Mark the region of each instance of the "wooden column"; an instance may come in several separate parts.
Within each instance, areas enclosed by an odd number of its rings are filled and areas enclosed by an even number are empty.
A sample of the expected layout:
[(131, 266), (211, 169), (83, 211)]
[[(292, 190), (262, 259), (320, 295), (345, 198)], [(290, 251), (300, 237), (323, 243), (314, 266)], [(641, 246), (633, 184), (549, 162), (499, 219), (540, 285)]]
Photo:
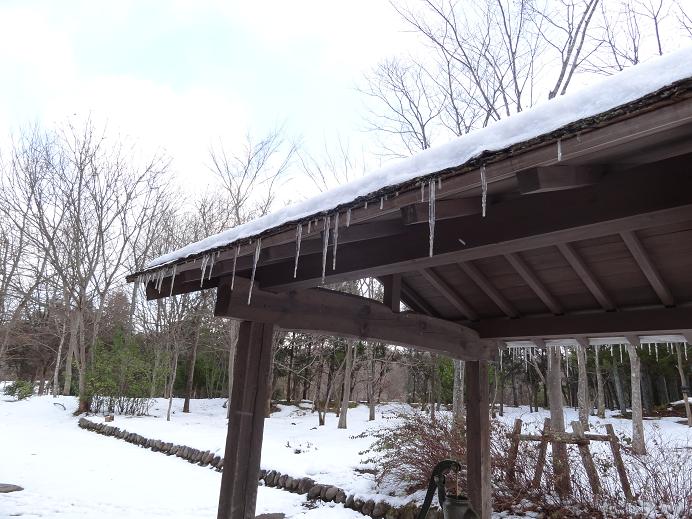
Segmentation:
[(487, 361), (466, 361), (466, 381), (468, 400), (466, 420), (467, 448), (467, 483), (469, 498), (474, 509), (482, 519), (489, 519), (492, 511), (491, 489), (489, 409), (488, 394), (488, 376)]
[(269, 388), (269, 380), (274, 326), (270, 324), (244, 321), (240, 325), (238, 342), (234, 366), (234, 376), (227, 436), (217, 519), (254, 519), (259, 475), (266, 401)]

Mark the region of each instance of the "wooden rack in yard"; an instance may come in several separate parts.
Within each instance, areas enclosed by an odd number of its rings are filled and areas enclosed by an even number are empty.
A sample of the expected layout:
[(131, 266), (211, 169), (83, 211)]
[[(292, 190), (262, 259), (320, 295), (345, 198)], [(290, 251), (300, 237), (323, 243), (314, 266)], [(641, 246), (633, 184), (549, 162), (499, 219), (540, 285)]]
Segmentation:
[(548, 443), (576, 444), (592, 490), (594, 495), (601, 494), (601, 487), (598, 475), (589, 447), (590, 441), (607, 441), (610, 445), (615, 466), (626, 498), (631, 501), (633, 497), (621, 453), (619, 440), (611, 424), (605, 424), (607, 435), (587, 433), (586, 434), (580, 421), (571, 422), (573, 433), (550, 430), (550, 418), (545, 418), (543, 429), (540, 435), (521, 434), (523, 421), (516, 418), (512, 433), (506, 435), (512, 441), (508, 458), (507, 480), (511, 482), (515, 481), (515, 469), (520, 441), (536, 441), (540, 442), (539, 454), (535, 472), (531, 485), (532, 488), (538, 488), (543, 474), (546, 458)]

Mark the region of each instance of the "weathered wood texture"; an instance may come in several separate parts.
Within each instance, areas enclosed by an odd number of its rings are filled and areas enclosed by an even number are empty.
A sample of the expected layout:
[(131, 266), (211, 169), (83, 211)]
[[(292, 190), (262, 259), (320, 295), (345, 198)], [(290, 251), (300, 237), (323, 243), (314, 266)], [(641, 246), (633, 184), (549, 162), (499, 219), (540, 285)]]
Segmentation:
[(266, 403), (268, 395), (272, 353), (273, 332), (274, 328), (271, 324), (245, 321), (241, 323), (234, 367), (234, 376), (219, 502), (217, 519), (254, 519), (260, 466), (260, 461)]
[(488, 369), (486, 361), (472, 361), (466, 363), (466, 387), (468, 399), (466, 422), (467, 445), (467, 485), (469, 497), (472, 506), (482, 519), (489, 519), (492, 511), (490, 458), (490, 431), (488, 384)]
[(380, 340), (387, 343), (420, 348), (465, 360), (491, 359), (495, 357), (496, 348), (487, 346), (479, 340), (476, 332), (466, 326), (425, 315), (409, 312), (396, 312), (383, 303), (358, 296), (324, 289), (313, 289), (280, 293), (274, 293), (252, 288), (252, 303), (248, 304), (249, 281), (236, 277), (233, 291), (230, 287), (230, 279), (223, 280), (217, 291), (215, 315), (275, 324), (284, 330), (304, 330), (360, 339)]

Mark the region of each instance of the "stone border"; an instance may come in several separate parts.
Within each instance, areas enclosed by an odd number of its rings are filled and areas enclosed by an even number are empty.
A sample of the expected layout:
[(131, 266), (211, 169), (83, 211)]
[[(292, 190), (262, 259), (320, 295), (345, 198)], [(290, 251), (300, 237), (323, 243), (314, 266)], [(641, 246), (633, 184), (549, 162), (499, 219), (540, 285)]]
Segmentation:
[[(347, 508), (351, 509), (374, 519), (415, 519), (419, 511), (418, 507), (412, 503), (399, 507), (394, 507), (383, 501), (363, 500), (353, 495), (349, 495), (339, 487), (323, 484), (317, 484), (312, 478), (297, 478), (272, 470), (260, 470), (260, 478), (266, 486), (306, 495), (308, 500), (318, 500), (343, 504)], [(202, 466), (210, 466), (220, 472), (223, 467), (223, 458), (209, 451), (202, 451), (190, 447), (152, 439), (103, 423), (95, 423), (83, 417), (77, 422), (80, 428), (116, 438), (170, 456), (174, 455), (195, 464)], [(440, 510), (431, 508), (427, 515), (427, 519), (442, 519), (442, 514)]]

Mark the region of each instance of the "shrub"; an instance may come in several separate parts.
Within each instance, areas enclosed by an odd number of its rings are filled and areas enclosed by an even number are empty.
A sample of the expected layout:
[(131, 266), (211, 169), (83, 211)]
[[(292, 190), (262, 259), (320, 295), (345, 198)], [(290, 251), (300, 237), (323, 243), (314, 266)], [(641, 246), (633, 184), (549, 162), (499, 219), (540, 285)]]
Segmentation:
[(34, 386), (32, 382), (23, 380), (18, 380), (6, 386), (4, 390), (4, 394), (9, 396), (13, 396), (20, 400), (26, 399), (33, 395)]

